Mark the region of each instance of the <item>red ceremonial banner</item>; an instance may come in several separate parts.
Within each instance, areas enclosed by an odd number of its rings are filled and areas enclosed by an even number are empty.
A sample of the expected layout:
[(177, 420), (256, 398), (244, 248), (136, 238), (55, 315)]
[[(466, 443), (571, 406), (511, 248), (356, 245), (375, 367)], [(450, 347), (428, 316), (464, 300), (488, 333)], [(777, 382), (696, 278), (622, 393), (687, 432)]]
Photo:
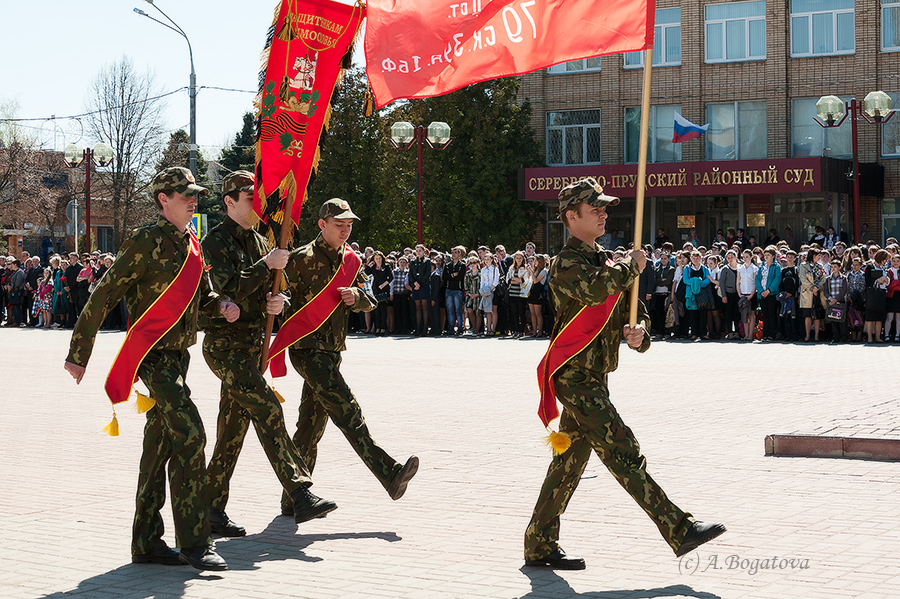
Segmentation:
[(284, 194), (295, 193), (291, 214), (294, 223), (298, 222), (310, 174), (317, 158), (319, 137), (329, 111), (329, 102), (340, 72), (342, 59), (355, 36), (365, 11), (359, 4), (350, 5), (324, 0), (282, 0), (274, 25), (274, 36), (269, 47), (264, 83), (258, 102), (259, 129), (256, 156), (256, 181), (254, 208), (257, 215), (264, 220), (266, 197), (284, 183)]
[(366, 71), (378, 108), (400, 98), (422, 98), (444, 94), (471, 84), (496, 78), (526, 73), (571, 60), (645, 49), (653, 46), (655, 7), (654, 0), (367, 0), (368, 19), (365, 37)]
[(130, 326), (125, 339), (109, 371), (105, 384), (105, 390), (111, 402), (115, 404), (127, 401), (133, 385), (137, 378), (137, 371), (143, 359), (156, 344), (182, 317), (192, 302), (200, 283), (203, 267), (200, 244), (195, 235), (190, 232), (190, 248), (184, 263), (175, 278), (143, 314)]

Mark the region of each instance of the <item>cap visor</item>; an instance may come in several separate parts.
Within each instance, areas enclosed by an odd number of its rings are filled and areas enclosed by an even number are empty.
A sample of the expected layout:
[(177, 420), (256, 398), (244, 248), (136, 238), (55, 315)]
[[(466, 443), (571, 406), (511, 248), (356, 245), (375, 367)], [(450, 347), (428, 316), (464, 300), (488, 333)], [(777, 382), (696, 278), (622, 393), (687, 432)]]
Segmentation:
[(185, 193), (184, 191), (182, 195), (191, 196), (197, 195), (204, 196), (208, 195), (209, 190), (205, 188), (198, 185), (193, 184), (189, 184), (187, 187)]

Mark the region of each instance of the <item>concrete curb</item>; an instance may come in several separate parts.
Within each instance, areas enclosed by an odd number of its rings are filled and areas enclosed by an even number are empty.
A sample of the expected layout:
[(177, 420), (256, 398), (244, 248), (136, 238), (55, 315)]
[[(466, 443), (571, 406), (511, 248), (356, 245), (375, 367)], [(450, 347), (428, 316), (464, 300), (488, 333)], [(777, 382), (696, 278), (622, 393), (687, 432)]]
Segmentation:
[(894, 439), (884, 439), (787, 434), (785, 435), (766, 435), (765, 440), (765, 455), (770, 456), (803, 457), (818, 457), (873, 460), (900, 461), (900, 440)]

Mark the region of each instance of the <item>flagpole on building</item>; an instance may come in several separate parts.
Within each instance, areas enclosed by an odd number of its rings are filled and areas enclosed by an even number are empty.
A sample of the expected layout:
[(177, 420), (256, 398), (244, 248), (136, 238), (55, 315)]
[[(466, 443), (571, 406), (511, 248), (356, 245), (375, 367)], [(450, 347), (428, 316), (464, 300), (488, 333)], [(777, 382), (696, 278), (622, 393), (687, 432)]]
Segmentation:
[[(637, 179), (634, 229), (633, 250), (642, 250), (642, 237), (647, 158), (652, 68), (652, 47), (645, 50), (643, 70), (644, 72), (642, 98), (640, 132), (639, 157)], [(637, 312), (639, 296), (639, 278), (636, 278), (632, 286), (630, 301), (629, 323), (630, 327), (635, 327), (637, 323)]]

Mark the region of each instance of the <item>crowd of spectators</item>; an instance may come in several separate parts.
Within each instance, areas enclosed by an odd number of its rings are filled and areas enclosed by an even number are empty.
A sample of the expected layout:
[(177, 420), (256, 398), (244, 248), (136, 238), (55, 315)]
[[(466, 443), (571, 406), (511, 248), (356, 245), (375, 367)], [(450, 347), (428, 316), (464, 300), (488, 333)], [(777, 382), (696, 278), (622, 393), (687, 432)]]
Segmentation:
[[(67, 256), (52, 254), (45, 265), (38, 256), (31, 257), (28, 252), (23, 252), (20, 258), (5, 256), (5, 269), (0, 278), (0, 315), (6, 318), (3, 326), (53, 328), (72, 328), (95, 285), (114, 261), (116, 256), (95, 251), (91, 254), (70, 252)], [(105, 319), (103, 329), (124, 330), (127, 319), (123, 303)]]
[[(797, 241), (788, 228), (782, 238), (771, 228), (762, 246), (740, 229), (719, 230), (707, 248), (692, 230), (679, 250), (660, 229), (654, 244), (643, 247), (649, 262), (639, 281), (639, 295), (651, 317), (652, 332), (657, 339), (764, 341), (900, 343), (900, 249), (895, 238), (888, 238), (883, 249), (873, 241), (849, 246), (844, 235), (819, 227), (807, 244)], [(510, 254), (503, 245), (473, 249), (457, 246), (448, 253), (421, 245), (385, 253), (368, 246), (363, 250), (352, 244), (362, 259), (377, 306), (373, 312), (351, 315), (350, 332), (378, 335), (547, 337), (554, 323), (546, 294), (551, 256), (537, 253), (533, 242)], [(113, 262), (113, 254), (52, 255), (46, 265), (24, 251), (20, 260), (7, 255), (0, 283), (0, 305), (6, 326), (72, 328), (94, 285)], [(105, 320), (103, 328), (123, 330), (128, 320), (123, 301)], [(623, 257), (628, 250), (615, 230), (597, 240)]]

